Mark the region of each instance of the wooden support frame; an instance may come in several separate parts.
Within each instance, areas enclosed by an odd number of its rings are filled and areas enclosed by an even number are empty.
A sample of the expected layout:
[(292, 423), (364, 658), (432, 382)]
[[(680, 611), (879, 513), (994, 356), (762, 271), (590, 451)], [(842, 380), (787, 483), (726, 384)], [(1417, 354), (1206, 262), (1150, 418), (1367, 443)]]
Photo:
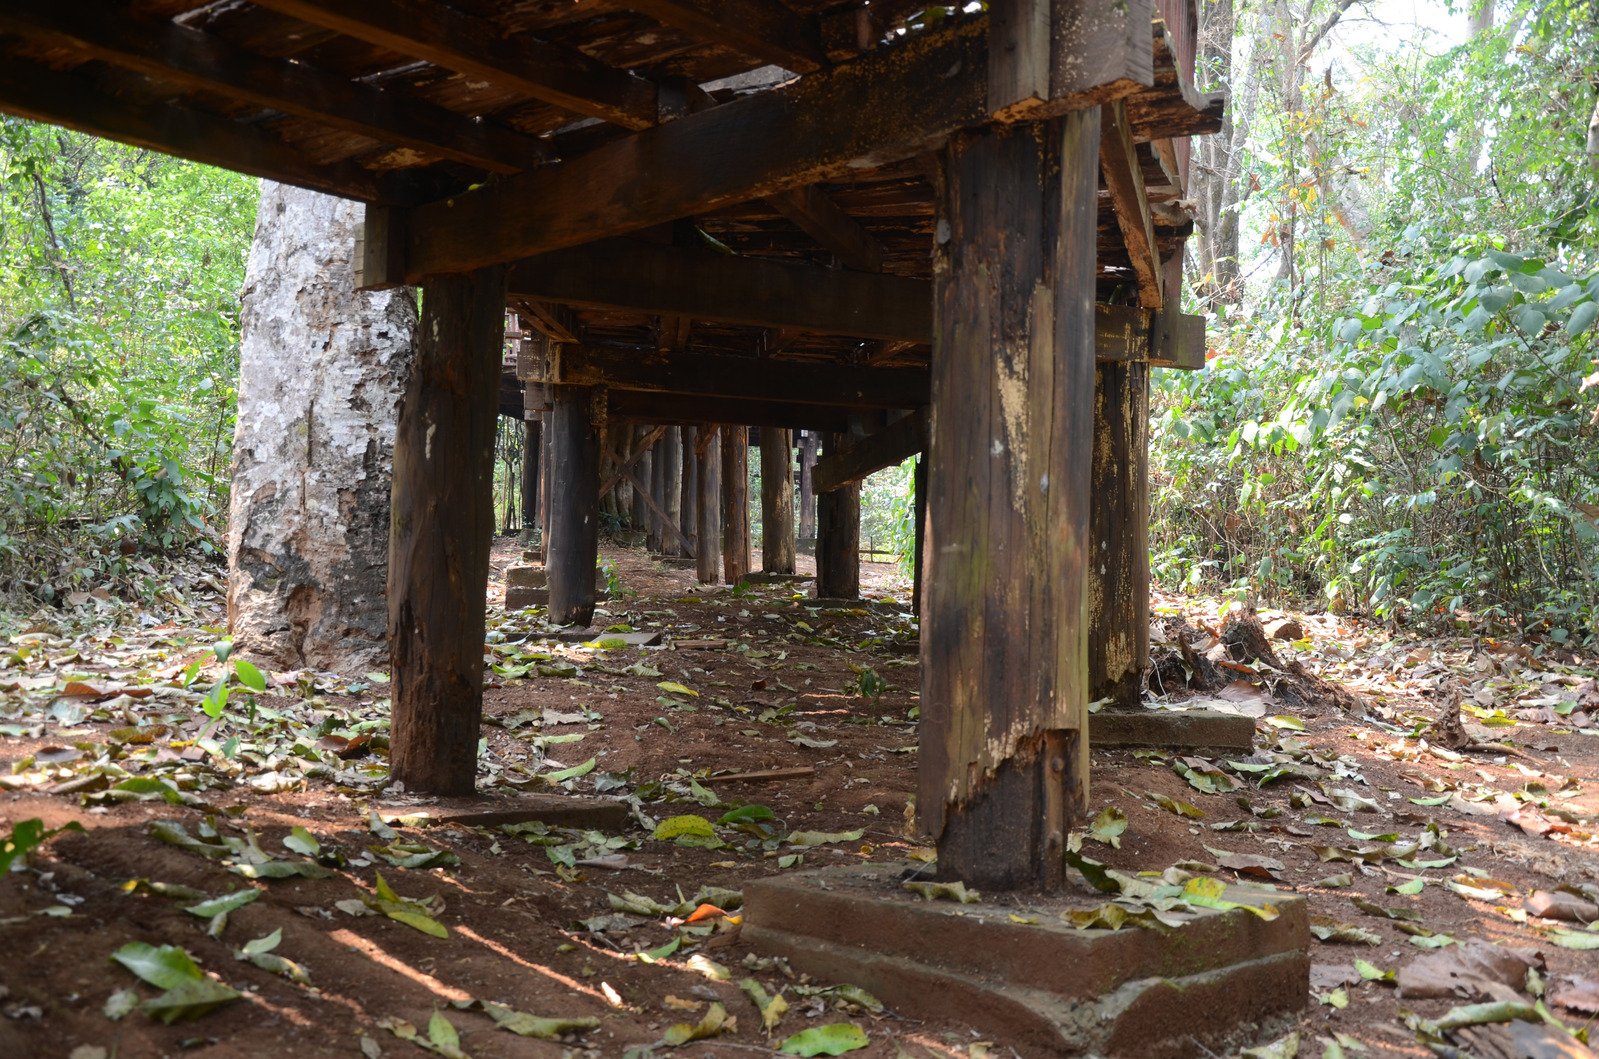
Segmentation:
[(792, 431), (786, 428), (762, 427), (760, 440), (762, 525), (762, 569), (764, 573), (790, 575), (796, 572), (796, 536), (794, 494), (794, 451)]
[(1101, 107), (1100, 166), (1116, 219), (1138, 285), (1140, 305), (1150, 309), (1162, 309), (1162, 268), (1137, 148), (1128, 122), (1126, 104), (1120, 100)]
[(813, 472), (813, 486), (818, 493), (825, 493), (860, 482), (876, 471), (897, 465), (926, 448), (930, 421), (927, 411), (922, 409), (894, 421), (875, 433), (821, 459)]
[(1089, 698), (1129, 709), (1139, 706), (1149, 662), (1150, 580), (1148, 542), (1148, 473), (1149, 365), (1138, 363), (1097, 365), (1096, 369), (1092, 457), (1092, 496), (1090, 584), (1088, 614)]
[[(816, 547), (816, 597), (823, 599), (857, 599), (860, 592), (860, 489), (858, 482), (816, 495), (817, 542)], [(845, 444), (843, 435), (833, 433), (826, 435), (824, 452), (828, 457), (843, 449)]]
[(815, 184), (767, 197), (767, 203), (824, 247), (830, 250), (844, 267), (859, 271), (875, 273), (882, 272), (885, 252), (878, 240), (855, 219), (844, 211)]
[(388, 583), (392, 705), (391, 776), (412, 792), (442, 795), (471, 794), (475, 785), (484, 664), (486, 589), (494, 524), (493, 495), (495, 416), (490, 413), (498, 382), (504, 320), (504, 269), (491, 269), (474, 274), (438, 278), (425, 286), (417, 353), (401, 406), (395, 442)]

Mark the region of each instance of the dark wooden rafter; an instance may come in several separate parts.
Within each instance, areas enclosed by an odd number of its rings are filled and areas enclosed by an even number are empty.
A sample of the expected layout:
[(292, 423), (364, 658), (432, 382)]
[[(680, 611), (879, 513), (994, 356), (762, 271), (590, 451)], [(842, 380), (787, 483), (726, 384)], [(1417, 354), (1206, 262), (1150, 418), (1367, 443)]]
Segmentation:
[(378, 174), (348, 162), (320, 165), (308, 161), (304, 155), (269, 133), (196, 108), (172, 103), (139, 103), (111, 94), (85, 71), (66, 73), (12, 57), (0, 63), (0, 110), (164, 153), (318, 191), (377, 203), (408, 204), (425, 197), (405, 173)]
[(297, 62), (260, 56), (215, 36), (168, 21), (152, 22), (129, 16), (124, 5), (88, 0), (65, 4), (49, 0), (16, 0), (0, 7), (0, 29), (47, 43), (62, 44), (91, 58), (168, 83), (306, 119), (382, 142), (411, 147), (493, 172), (512, 174), (552, 160), (552, 151), (538, 139), (456, 113), (393, 89), (381, 89)]
[(777, 0), (627, 0), (626, 7), (655, 19), (659, 23), (701, 38), (722, 44), (745, 55), (780, 66), (796, 73), (809, 73), (822, 68), (828, 62), (819, 24), (792, 11)]
[(1137, 147), (1128, 124), (1125, 103), (1117, 101), (1101, 107), (1100, 169), (1110, 197), (1115, 217), (1138, 287), (1140, 304), (1148, 309), (1162, 308), (1162, 290), (1161, 263)]
[(926, 448), (930, 424), (928, 412), (922, 409), (894, 421), (870, 436), (856, 440), (836, 453), (825, 453), (813, 470), (813, 488), (820, 494), (860, 482), (877, 471), (897, 465)]
[(873, 368), (814, 362), (769, 360), (760, 363), (759, 373), (750, 370), (758, 364), (753, 358), (692, 353), (674, 357), (644, 359), (629, 351), (589, 346), (562, 346), (553, 364), (551, 379), (556, 385), (603, 386), (615, 389), (753, 400), (781, 400), (793, 403), (813, 403), (848, 408), (914, 408), (928, 402), (928, 373), (914, 368)]
[[(922, 154), (945, 140), (952, 130), (989, 122), (986, 19), (975, 19), (948, 30), (925, 32), (774, 90), (756, 94), (623, 137), (576, 158), (416, 210), (410, 230), (410, 252), (403, 280), (502, 262), (628, 232), (846, 175), (862, 164), (882, 164)], [(1040, 118), (1109, 101), (1153, 83), (1148, 0), (1083, 0), (1063, 29), (1062, 49), (1089, 58), (1051, 71), (1050, 100), (1030, 113)]]
[(878, 240), (858, 221), (843, 210), (815, 184), (770, 196), (765, 200), (776, 210), (827, 249), (847, 268), (867, 272), (882, 272), (885, 252)]
[(657, 118), (657, 88), (652, 82), (607, 65), (576, 50), (545, 42), (525, 33), (508, 36), (495, 22), (426, 0), (255, 0), (256, 5), (312, 25), (335, 31), (456, 72), (510, 88), (569, 111), (639, 130), (653, 125)]

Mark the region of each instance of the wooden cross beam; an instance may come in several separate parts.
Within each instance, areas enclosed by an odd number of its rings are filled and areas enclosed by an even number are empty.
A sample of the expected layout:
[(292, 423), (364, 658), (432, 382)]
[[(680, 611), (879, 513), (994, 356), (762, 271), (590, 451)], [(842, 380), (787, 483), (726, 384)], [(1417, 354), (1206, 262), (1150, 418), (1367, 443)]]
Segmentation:
[(622, 390), (611, 390), (608, 412), (610, 420), (681, 425), (715, 422), (845, 433), (859, 428), (882, 415), (868, 410), (855, 411), (823, 405), (784, 401), (728, 398)]
[(1136, 145), (1128, 121), (1125, 103), (1118, 101), (1101, 107), (1100, 169), (1111, 199), (1115, 216), (1138, 286), (1140, 304), (1149, 309), (1160, 309), (1163, 303), (1161, 287), (1161, 263)]
[[(586, 154), (418, 209), (412, 219), (403, 282), (520, 258), (635, 230), (841, 176), (865, 165), (883, 165), (927, 152), (957, 129), (985, 124), (995, 116), (988, 92), (987, 18), (973, 18), (949, 30), (923, 32), (774, 90), (756, 94), (609, 142)], [(1123, 97), (1153, 82), (1150, 0), (1061, 0), (1047, 99), (1027, 112), (1032, 121)], [(275, 9), (324, 6), (305, 0), (267, 0)], [(367, 0), (342, 0), (333, 7), (359, 7), (366, 19)]]
[(859, 482), (878, 470), (897, 465), (926, 448), (930, 424), (927, 409), (920, 409), (889, 424), (882, 429), (838, 452), (826, 454), (813, 469), (813, 490), (818, 493), (829, 492)]
[(653, 513), (670, 532), (672, 538), (683, 542), (682, 546), (688, 558), (697, 558), (694, 548), (688, 544), (676, 519), (672, 518), (653, 496), (648, 486), (644, 484), (634, 472), (632, 466), (628, 465), (622, 469), (621, 476), (626, 478), (635, 490), (635, 495), (640, 497)]

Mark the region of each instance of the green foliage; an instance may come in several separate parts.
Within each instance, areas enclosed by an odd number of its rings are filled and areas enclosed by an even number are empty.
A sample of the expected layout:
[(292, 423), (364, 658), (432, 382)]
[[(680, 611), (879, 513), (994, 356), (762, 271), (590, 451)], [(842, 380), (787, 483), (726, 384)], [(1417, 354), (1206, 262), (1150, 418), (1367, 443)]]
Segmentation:
[(22, 590), (48, 602), (64, 590), (133, 581), (139, 552), (215, 543), (210, 522), (224, 505), (237, 373), (238, 300), (257, 192), (250, 179), (80, 135), (0, 116), (0, 460), (8, 472), (0, 478), (0, 594)]
[[(1152, 431), (1152, 569), (1166, 583), (1306, 598), (1395, 620), (1428, 622), (1453, 616), (1544, 632), (1557, 642), (1599, 638), (1599, 453), (1596, 448), (1599, 287), (1599, 200), (1582, 144), (1593, 98), (1595, 28), (1580, 3), (1553, 4), (1436, 58), (1371, 64), (1377, 79), (1352, 96), (1306, 87), (1301, 109), (1275, 118), (1252, 146), (1250, 176), (1269, 204), (1249, 206), (1277, 280), (1256, 287), (1212, 331), (1212, 360), (1203, 374), (1159, 373)], [(1299, 160), (1281, 147), (1293, 136), (1310, 145)]]

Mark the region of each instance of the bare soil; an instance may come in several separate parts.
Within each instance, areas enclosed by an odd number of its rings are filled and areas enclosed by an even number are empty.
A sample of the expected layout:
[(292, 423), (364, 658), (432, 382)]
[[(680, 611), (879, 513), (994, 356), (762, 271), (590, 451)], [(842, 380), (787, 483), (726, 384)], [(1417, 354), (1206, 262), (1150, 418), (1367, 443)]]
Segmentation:
[[(595, 625), (664, 633), (662, 647), (586, 645), (549, 639), (534, 616), (490, 613), (494, 672), (485, 699), (484, 804), (513, 806), (520, 790), (635, 798), (637, 817), (623, 832), (524, 836), (489, 827), (396, 825), (400, 839), (452, 854), (460, 863), (430, 868), (393, 867), (369, 818), (374, 807), (429, 808), (383, 785), (383, 675), (274, 674), (252, 720), (236, 701), (213, 733), (197, 706), (220, 667), (182, 690), (183, 670), (213, 642), (221, 619), (216, 598), (197, 587), (178, 621), (142, 626), (135, 612), (107, 609), (31, 623), (0, 651), (0, 835), (27, 818), (86, 828), (55, 837), (0, 883), (0, 1056), (158, 1056), (418, 1054), (382, 1023), (402, 1019), (426, 1037), (430, 1016), (443, 1011), (470, 1056), (766, 1055), (803, 1028), (852, 1021), (869, 1035), (868, 1057), (1012, 1055), (1014, 1049), (967, 1026), (925, 1022), (802, 988), (848, 983), (803, 983), (740, 944), (734, 907), (687, 925), (661, 912), (617, 911), (634, 893), (669, 908), (709, 887), (727, 906), (749, 878), (831, 864), (929, 856), (910, 816), (920, 678), (907, 584), (888, 566), (868, 566), (862, 606), (818, 609), (800, 599), (808, 586), (705, 587), (629, 547), (604, 550), (622, 588)], [(1537, 918), (1523, 907), (1533, 892), (1599, 884), (1599, 721), (1592, 662), (1543, 645), (1404, 638), (1329, 615), (1299, 615), (1306, 638), (1273, 648), (1342, 692), (1289, 711), (1245, 672), (1231, 699), (1261, 712), (1255, 754), (1221, 770), (1232, 789), (1208, 794), (1180, 773), (1213, 763), (1166, 751), (1095, 752), (1092, 813), (1113, 807), (1128, 819), (1117, 848), (1087, 837), (1081, 852), (1124, 872), (1209, 872), (1306, 894), (1318, 925), (1361, 928), (1375, 944), (1319, 942), (1298, 1054), (1428, 1055), (1404, 1016), (1437, 1017), (1468, 998), (1402, 999), (1391, 982), (1361, 978), (1357, 958), (1381, 973), (1475, 937), (1538, 951), (1550, 1017), (1580, 1031), (1596, 1012), (1555, 1002), (1594, 995), (1599, 952), (1555, 943), (1589, 934), (1582, 923)], [(179, 945), (243, 999), (168, 1027), (138, 1010), (112, 1021), (102, 1009), (117, 990), (157, 995), (109, 957), (129, 941)], [(294, 861), (282, 841), (297, 826), (315, 835), (333, 869), (326, 877), (253, 881), (152, 835), (153, 821), (178, 821), (194, 836), (209, 817), (223, 836), (258, 835), (261, 850)], [(381, 915), (354, 915), (335, 904), (373, 893), (379, 872), (402, 898), (432, 898), (443, 939)], [(713, 822), (743, 804), (769, 808), (772, 821), (718, 826), (716, 849), (654, 839), (644, 823), (692, 813)], [(546, 1041), (505, 1033), (470, 1000), (497, 1002), (538, 1017), (597, 1017), (598, 1027)], [(152, 882), (220, 895), (255, 886), (261, 896), (233, 913), (220, 937)], [(1455, 688), (1468, 704), (1464, 729), (1485, 746), (1450, 752), (1414, 735), (1445, 706)], [(1224, 656), (1216, 602), (1162, 597), (1158, 611), (1216, 639), (1190, 649)], [(309, 986), (235, 957), (245, 943), (278, 930), (281, 954), (306, 968)], [(737, 1024), (675, 1048), (665, 1042), (674, 1024), (698, 1024), (718, 1002)], [(740, 982), (751, 977), (791, 1009), (770, 1035)], [(811, 774), (760, 783), (718, 781), (718, 773), (806, 768)], [(183, 801), (114, 787), (130, 776), (161, 777)], [(1432, 835), (1407, 866), (1369, 850)], [(496, 579), (518, 554), (509, 543), (496, 549)], [(795, 831), (823, 833), (814, 846), (781, 840)], [(1201, 813), (1194, 819), (1163, 808), (1157, 795)], [(1191, 698), (1192, 689), (1167, 687), (1163, 702)]]

